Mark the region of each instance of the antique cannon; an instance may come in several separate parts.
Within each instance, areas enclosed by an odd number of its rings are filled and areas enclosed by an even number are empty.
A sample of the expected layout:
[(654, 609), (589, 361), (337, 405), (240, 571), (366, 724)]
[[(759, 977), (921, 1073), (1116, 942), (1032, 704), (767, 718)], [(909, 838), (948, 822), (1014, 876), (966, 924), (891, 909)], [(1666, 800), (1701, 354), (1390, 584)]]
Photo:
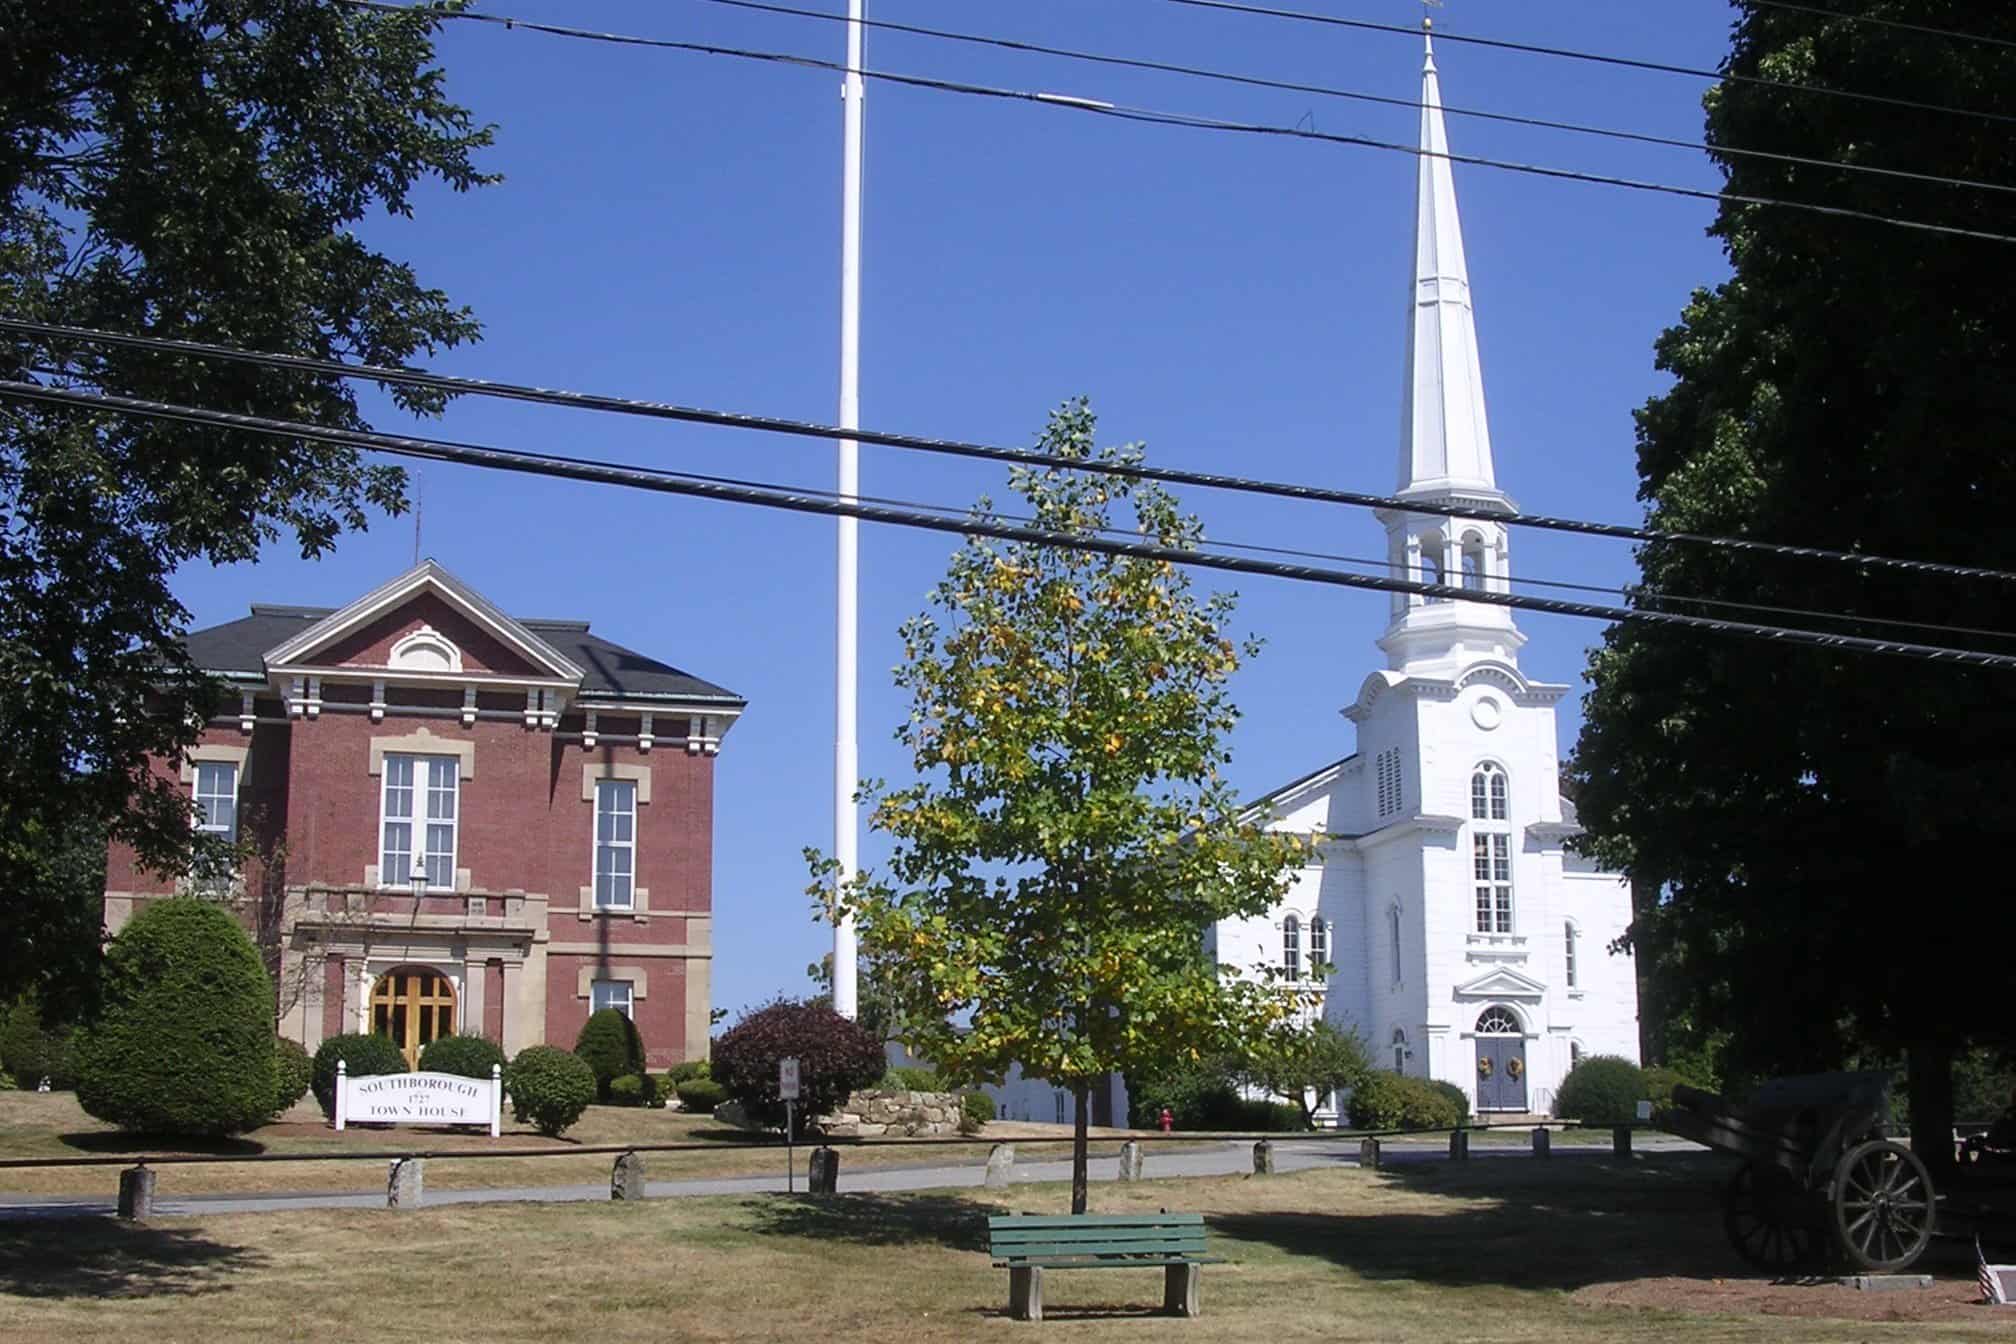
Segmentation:
[(1759, 1269), (1781, 1274), (1819, 1266), (1831, 1250), (1863, 1272), (1898, 1272), (1911, 1266), (1927, 1248), (1936, 1228), (1938, 1202), (1928, 1170), (1909, 1148), (1888, 1138), (1890, 1076), (1880, 1071), (1782, 1077), (1764, 1084), (1742, 1105), (1684, 1085), (1674, 1088), (1673, 1107), (1659, 1119), (1666, 1130), (1744, 1160), (1724, 1191), (1724, 1229), (1735, 1250)]

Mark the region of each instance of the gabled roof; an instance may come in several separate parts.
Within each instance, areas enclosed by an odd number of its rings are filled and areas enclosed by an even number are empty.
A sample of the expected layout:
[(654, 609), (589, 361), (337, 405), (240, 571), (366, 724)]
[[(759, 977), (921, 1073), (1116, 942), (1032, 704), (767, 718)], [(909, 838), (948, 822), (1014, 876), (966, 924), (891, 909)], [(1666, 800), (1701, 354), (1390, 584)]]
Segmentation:
[(1453, 992), (1456, 996), (1494, 998), (1536, 998), (1545, 994), (1544, 984), (1508, 966), (1501, 965), (1493, 968), (1466, 983), (1456, 986)]

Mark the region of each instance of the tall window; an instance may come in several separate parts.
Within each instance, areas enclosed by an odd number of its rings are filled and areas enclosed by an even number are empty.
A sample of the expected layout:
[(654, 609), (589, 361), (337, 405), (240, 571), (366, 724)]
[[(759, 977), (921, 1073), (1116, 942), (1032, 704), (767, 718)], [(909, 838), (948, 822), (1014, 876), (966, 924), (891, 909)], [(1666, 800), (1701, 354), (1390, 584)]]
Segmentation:
[(1509, 818), (1508, 785), (1503, 768), (1488, 761), (1478, 766), (1471, 779), (1472, 837), (1477, 929), (1481, 933), (1512, 933), (1511, 838), (1509, 826), (1503, 825)]
[(634, 898), (636, 783), (630, 780), (600, 780), (596, 790), (596, 833), (594, 885), (596, 907), (606, 909), (631, 909)]
[(1292, 980), (1301, 978), (1301, 929), (1298, 917), (1290, 913), (1284, 920), (1282, 927), (1282, 964), (1286, 977)]
[(614, 1008), (628, 1017), (632, 1015), (633, 985), (627, 980), (597, 979), (591, 983), (591, 1012)]
[(1403, 978), (1403, 968), (1401, 942), (1401, 912), (1396, 905), (1389, 910), (1389, 942), (1391, 954), (1391, 977), (1394, 984), (1399, 984)]
[(1397, 1073), (1405, 1073), (1406, 1040), (1404, 1030), (1396, 1028), (1392, 1036), (1391, 1048), (1393, 1069)]
[(1461, 550), (1461, 587), (1473, 591), (1482, 591), (1485, 587), (1485, 569), (1484, 546), (1482, 539), (1474, 533), (1465, 536)]
[(1312, 918), (1309, 930), (1309, 956), (1311, 972), (1314, 975), (1316, 966), (1329, 964), (1329, 925), (1319, 916)]
[(195, 825), (198, 831), (220, 837), (228, 843), (236, 840), (238, 766), (230, 762), (200, 762), (196, 764), (193, 799), (196, 809)]
[[(1444, 541), (1440, 533), (1431, 533), (1422, 536), (1419, 541), (1420, 568), (1421, 582), (1432, 585), (1441, 585), (1445, 583), (1444, 552)], [(1447, 601), (1443, 596), (1425, 596), (1423, 602), (1432, 603)]]
[(381, 850), (380, 883), (391, 886), (405, 886), (413, 873), (416, 833), (429, 887), (453, 892), (456, 868), (459, 766), (458, 758), (387, 754), (385, 758), (381, 813)]
[(1565, 970), (1565, 982), (1568, 989), (1572, 990), (1579, 987), (1577, 952), (1577, 929), (1571, 921), (1564, 925)]

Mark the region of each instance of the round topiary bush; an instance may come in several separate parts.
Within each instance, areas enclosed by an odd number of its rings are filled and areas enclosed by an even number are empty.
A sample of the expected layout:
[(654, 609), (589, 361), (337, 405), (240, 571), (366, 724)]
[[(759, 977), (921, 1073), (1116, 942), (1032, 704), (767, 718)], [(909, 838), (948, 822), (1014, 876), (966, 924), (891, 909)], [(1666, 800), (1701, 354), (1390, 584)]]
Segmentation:
[(1470, 1102), (1468, 1096), (1457, 1085), (1441, 1080), (1428, 1080), (1430, 1088), (1443, 1097), (1454, 1110), (1457, 1124), (1461, 1124), (1467, 1121), (1470, 1115)]
[(150, 904), (134, 916), (104, 953), (100, 1015), (80, 1036), (76, 1054), (78, 1102), (89, 1114), (130, 1131), (191, 1136), (225, 1136), (256, 1127), (271, 1116), (275, 1094), (273, 988), (259, 955), (240, 925), (222, 907), (193, 899), (169, 899)]
[(575, 1123), (596, 1098), (596, 1077), (588, 1064), (572, 1052), (549, 1046), (528, 1046), (511, 1061), (504, 1080), (512, 1102), (514, 1121), (532, 1125), (542, 1134), (556, 1138)]
[(978, 1134), (989, 1123), (996, 1119), (997, 1109), (992, 1097), (981, 1091), (968, 1091), (961, 1096), (961, 1111), (958, 1128), (962, 1134)]
[(274, 1070), (275, 1086), (272, 1116), (279, 1117), (309, 1092), (312, 1079), (312, 1060), (302, 1045), (290, 1039), (280, 1038), (275, 1041)]
[(609, 1103), (618, 1106), (644, 1106), (651, 1095), (648, 1077), (627, 1073), (612, 1080), (609, 1089)]
[(1637, 1101), (1648, 1098), (1646, 1082), (1639, 1066), (1619, 1056), (1597, 1055), (1584, 1058), (1571, 1069), (1556, 1093), (1554, 1112), (1555, 1118), (1580, 1120), (1591, 1124), (1624, 1124), (1635, 1120)]
[(690, 1080), (677, 1085), (676, 1093), (684, 1109), (690, 1112), (702, 1114), (710, 1113), (729, 1097), (726, 1089), (718, 1082), (704, 1078)]
[(667, 1094), (679, 1084), (692, 1080), (711, 1077), (709, 1063), (705, 1060), (690, 1060), (681, 1062), (670, 1069), (665, 1076), (672, 1087), (666, 1090)]
[(778, 1094), (778, 1063), (785, 1056), (799, 1059), (801, 1093), (796, 1106), (801, 1119), (835, 1112), (854, 1091), (872, 1086), (886, 1071), (882, 1044), (873, 1033), (835, 1012), (824, 1000), (778, 1000), (748, 1014), (716, 1042), (712, 1052), (712, 1076), (757, 1124), (782, 1128), (786, 1112)]
[(596, 1080), (597, 1100), (610, 1101), (610, 1087), (615, 1078), (627, 1075), (643, 1075), (646, 1071), (644, 1044), (634, 1024), (626, 1014), (614, 1008), (592, 1012), (577, 1037), (573, 1052), (590, 1066)]
[(459, 1034), (438, 1038), (424, 1047), (418, 1059), (418, 1070), (484, 1080), (491, 1079), (493, 1066), (501, 1067), (508, 1061), (498, 1045), (480, 1034)]
[(1350, 1125), (1359, 1129), (1446, 1129), (1461, 1126), (1468, 1117), (1468, 1101), (1450, 1084), (1375, 1070), (1353, 1089), (1347, 1110)]
[(348, 1075), (352, 1077), (388, 1075), (407, 1072), (406, 1060), (399, 1047), (385, 1036), (372, 1034), (345, 1034), (324, 1039), (312, 1058), (311, 1085), (315, 1096), (326, 1116), (334, 1116), (337, 1063), (339, 1059), (345, 1063)]

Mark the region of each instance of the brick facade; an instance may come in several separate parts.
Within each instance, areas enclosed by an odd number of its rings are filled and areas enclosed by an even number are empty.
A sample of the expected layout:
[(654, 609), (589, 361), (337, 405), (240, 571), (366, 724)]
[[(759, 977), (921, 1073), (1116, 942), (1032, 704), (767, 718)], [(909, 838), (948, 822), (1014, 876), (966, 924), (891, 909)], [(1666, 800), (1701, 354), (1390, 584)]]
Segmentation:
[[(248, 620), (191, 635), (191, 654), (253, 700), (210, 724), (186, 761), (157, 767), (189, 788), (203, 761), (235, 767), (242, 862), (234, 897), (275, 970), (280, 1030), (312, 1049), (330, 1033), (402, 1026), (404, 1020), (372, 1010), (372, 992), (394, 971), (426, 971), (453, 986), (456, 1030), (489, 1034), (509, 1052), (540, 1042), (570, 1045), (589, 1013), (594, 982), (624, 986), (654, 1069), (706, 1054), (709, 1005), (714, 754), (741, 701), (664, 665), (592, 639), (583, 623), (512, 623), (430, 562), (339, 612), (257, 607)], [(385, 759), (399, 754), (448, 760), (457, 779), (453, 885), (432, 882), (416, 901), (409, 873), (379, 873)], [(636, 800), (631, 908), (596, 908), (596, 782), (629, 780)], [(137, 904), (173, 891), (175, 882), (139, 870), (129, 849), (116, 845), (108, 856), (106, 918), (116, 931)], [(424, 659), (401, 665), (397, 650), (416, 633), (429, 642)]]

